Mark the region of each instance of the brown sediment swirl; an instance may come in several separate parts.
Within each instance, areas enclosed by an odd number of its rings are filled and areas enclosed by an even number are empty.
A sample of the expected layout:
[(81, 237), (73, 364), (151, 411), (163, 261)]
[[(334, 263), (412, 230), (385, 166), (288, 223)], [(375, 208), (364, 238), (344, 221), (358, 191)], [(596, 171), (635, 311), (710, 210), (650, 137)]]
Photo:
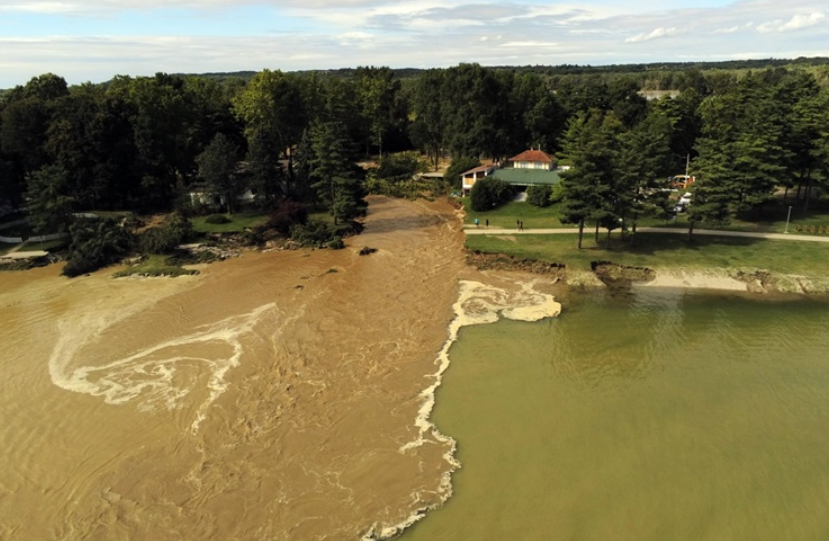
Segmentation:
[[(0, 285), (3, 319), (0, 367), (6, 375), (0, 406), (5, 421), (0, 454), (0, 537), (39, 539), (357, 539), (374, 525), (381, 529), (404, 521), (414, 509), (432, 507), (443, 500), (451, 441), (422, 432), (414, 423), (422, 403), (421, 391), (431, 385), (453, 312), (463, 260), (463, 237), (453, 209), (448, 204), (372, 198), (365, 232), (339, 251), (248, 252), (242, 258), (207, 267), (200, 276), (171, 279), (111, 279), (111, 270), (72, 280), (59, 277), (54, 267), (12, 276)], [(378, 249), (367, 257), (358, 256), (364, 246)]]
[(0, 283), (0, 370), (2, 374), (0, 445), (0, 539), (99, 540), (215, 539), (234, 540), (354, 539), (392, 536), (450, 497), (455, 443), (429, 422), (435, 391), (449, 363), (448, 350), (463, 325), (492, 322), (500, 316), (530, 320), (557, 314), (558, 305), (526, 278), (480, 274), (464, 266), (463, 236), (456, 212), (449, 204), (373, 197), (364, 232), (338, 251), (246, 252), (242, 258), (204, 267), (200, 276), (169, 279), (111, 279), (112, 269), (72, 280), (60, 277), (56, 266), (6, 275)]

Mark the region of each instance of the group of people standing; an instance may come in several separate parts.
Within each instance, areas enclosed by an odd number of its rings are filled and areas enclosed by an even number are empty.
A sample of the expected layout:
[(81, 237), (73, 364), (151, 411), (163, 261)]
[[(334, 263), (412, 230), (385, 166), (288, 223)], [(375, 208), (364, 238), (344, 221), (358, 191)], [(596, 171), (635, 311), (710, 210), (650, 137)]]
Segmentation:
[[(524, 225), (522, 220), (517, 220), (516, 223), (517, 223), (517, 227), (519, 231), (523, 231), (524, 229)], [(474, 220), (475, 227), (478, 228), (480, 224), (480, 220), (476, 217)], [(485, 227), (488, 228), (489, 226), (489, 219), (485, 219)]]

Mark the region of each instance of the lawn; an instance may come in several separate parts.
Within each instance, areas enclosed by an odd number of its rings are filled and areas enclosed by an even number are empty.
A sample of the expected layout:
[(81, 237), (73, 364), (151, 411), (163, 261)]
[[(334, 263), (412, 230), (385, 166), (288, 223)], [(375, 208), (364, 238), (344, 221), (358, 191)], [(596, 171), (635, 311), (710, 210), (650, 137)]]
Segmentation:
[(130, 266), (113, 274), (113, 277), (125, 277), (134, 275), (145, 276), (163, 276), (174, 277), (184, 275), (189, 275), (198, 274), (198, 270), (186, 269), (177, 265), (173, 265), (168, 262), (169, 257), (162, 255), (151, 255), (142, 259), (138, 264)]
[(268, 217), (267, 213), (257, 212), (242, 212), (225, 216), (231, 221), (223, 224), (210, 224), (205, 221), (207, 216), (196, 217), (192, 219), (193, 228), (196, 233), (228, 233), (241, 232), (246, 229), (262, 225), (267, 221)]
[(627, 241), (622, 241), (618, 233), (613, 235), (609, 251), (604, 249), (604, 235), (600, 233), (600, 241), (598, 245), (594, 242), (592, 233), (585, 233), (582, 251), (577, 248), (577, 235), (517, 235), (512, 238), (480, 235), (468, 236), (466, 242), (468, 248), (485, 252), (510, 254), (519, 257), (561, 263), (574, 270), (590, 270), (591, 261), (611, 261), (620, 265), (660, 268), (708, 269), (713, 268), (757, 268), (779, 273), (816, 275), (829, 267), (829, 243), (793, 242), (778, 240), (697, 236), (689, 243), (684, 235), (674, 235), (641, 233), (637, 235), (637, 245), (631, 249)]
[[(554, 228), (575, 228), (575, 224), (562, 224), (560, 220), (561, 212), (561, 203), (545, 208), (536, 207), (525, 202), (511, 202), (491, 211), (477, 212), (470, 210), (469, 198), (462, 198), (466, 213), (465, 224), (473, 225), (475, 218), (479, 219), (481, 227), (485, 227), (487, 219), (491, 228), (517, 228), (516, 220), (523, 220), (525, 229)], [(785, 231), (788, 206), (781, 203), (767, 209), (763, 215), (742, 215), (735, 217), (727, 226), (713, 226), (698, 222), (695, 227), (699, 229), (717, 229), (734, 231), (767, 232), (783, 233)], [(829, 212), (825, 209), (804, 211), (793, 208), (788, 231), (796, 234), (798, 226), (823, 226), (825, 231), (829, 231)], [(675, 219), (663, 220), (651, 218), (643, 218), (639, 220), (638, 227), (688, 228), (687, 213), (681, 213)], [(589, 223), (586, 229), (592, 228)]]
[(561, 213), (559, 204), (544, 208), (534, 206), (524, 202), (511, 202), (488, 212), (476, 212), (471, 210), (468, 197), (462, 199), (466, 213), (465, 223), (474, 224), (475, 217), (479, 219), (481, 227), (485, 226), (487, 220), (489, 220), (489, 226), (495, 228), (516, 228), (518, 219), (523, 221), (525, 229), (575, 227), (573, 224), (561, 224), (559, 217)]

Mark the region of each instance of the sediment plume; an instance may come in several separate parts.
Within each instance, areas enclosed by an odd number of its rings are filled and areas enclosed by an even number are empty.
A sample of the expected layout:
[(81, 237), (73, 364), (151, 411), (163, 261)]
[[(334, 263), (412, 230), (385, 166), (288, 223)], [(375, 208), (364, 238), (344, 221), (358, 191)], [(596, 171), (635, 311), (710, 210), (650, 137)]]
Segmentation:
[[(0, 435), (0, 538), (45, 540), (270, 539), (347, 539), (392, 535), (450, 497), (455, 444), (429, 422), (435, 391), (448, 364), (448, 351), (463, 326), (506, 317), (529, 320), (554, 314), (558, 305), (535, 284), (511, 275), (482, 274), (464, 267), (463, 233), (455, 210), (447, 204), (372, 197), (363, 235), (350, 239), (345, 250), (245, 252), (243, 257), (204, 267), (200, 275), (166, 279), (113, 280), (111, 269), (70, 280), (60, 276), (58, 265), (4, 275), (1, 285), (0, 368), (4, 375), (0, 403), (4, 423)], [(358, 255), (366, 246), (376, 250), (369, 258)]]

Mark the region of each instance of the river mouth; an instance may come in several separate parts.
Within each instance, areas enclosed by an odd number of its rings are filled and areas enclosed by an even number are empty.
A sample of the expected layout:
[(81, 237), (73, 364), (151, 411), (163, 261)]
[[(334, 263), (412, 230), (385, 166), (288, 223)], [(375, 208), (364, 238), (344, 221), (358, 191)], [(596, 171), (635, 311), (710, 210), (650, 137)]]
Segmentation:
[[(57, 276), (58, 268), (37, 269), (3, 279), (0, 368), (4, 374), (0, 404), (4, 424), (0, 438), (0, 538), (39, 539), (356, 539), (370, 531), (382, 531), (405, 522), (413, 511), (438, 506), (447, 496), (452, 442), (414, 424), (424, 402), (423, 391), (434, 384), (463, 269), (463, 234), (454, 210), (444, 203), (412, 202), (372, 197), (365, 232), (340, 251), (255, 252), (206, 268), (200, 276), (171, 279), (113, 280), (110, 270), (71, 280)], [(361, 257), (361, 248), (377, 250)]]
[[(820, 506), (827, 498), (824, 426), (829, 420), (827, 371), (822, 363), (829, 345), (819, 323), (827, 318), (825, 302), (763, 297), (763, 303), (730, 294), (689, 297), (680, 289), (637, 286), (620, 291), (569, 290), (553, 284), (556, 278), (506, 272), (480, 273), (464, 266), (463, 236), (455, 212), (445, 204), (402, 201), (372, 197), (365, 232), (340, 251), (254, 252), (207, 268), (196, 278), (112, 280), (107, 271), (68, 281), (53, 267), (5, 274), (0, 282), (0, 371), (0, 442), (0, 538), (57, 540), (256, 539), (352, 539), (393, 536), (409, 525), (403, 539), (722, 538), (724, 532), (756, 539), (813, 538), (828, 530)], [(712, 492), (694, 484), (701, 479), (718, 488)], [(717, 464), (702, 459), (711, 455), (730, 458)], [(671, 460), (696, 467), (672, 469)], [(707, 434), (721, 435), (722, 441), (699, 439)], [(690, 509), (677, 520), (673, 508)], [(747, 491), (751, 483), (771, 491)], [(700, 537), (694, 525), (707, 524)]]

